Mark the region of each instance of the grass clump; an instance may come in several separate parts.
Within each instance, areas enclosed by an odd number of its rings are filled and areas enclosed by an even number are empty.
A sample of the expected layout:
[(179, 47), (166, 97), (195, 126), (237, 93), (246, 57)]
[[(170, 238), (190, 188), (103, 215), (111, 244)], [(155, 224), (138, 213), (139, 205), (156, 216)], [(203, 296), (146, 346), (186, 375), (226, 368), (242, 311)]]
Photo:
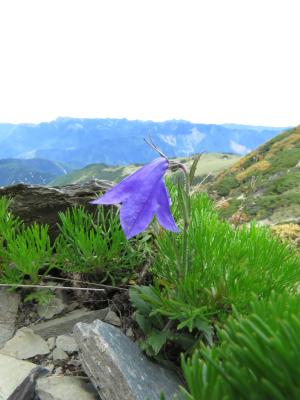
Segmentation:
[(182, 366), (188, 389), (181, 389), (185, 400), (223, 400), (227, 399), (248, 400), (258, 400), (271, 399), (282, 400), (287, 399), (296, 400), (300, 398), (300, 385), (299, 381), (300, 361), (300, 297), (287, 292), (277, 295), (274, 291), (267, 302), (256, 299), (251, 302), (249, 315), (243, 316), (237, 313), (227, 321), (223, 329), (217, 331), (222, 344), (209, 348), (203, 348), (187, 360), (182, 359)]
[(47, 274), (53, 266), (51, 262), (52, 250), (50, 243), (50, 239), (48, 235), (48, 226), (39, 226), (36, 223), (29, 227), (25, 227), (22, 221), (9, 212), (9, 208), (10, 200), (4, 196), (0, 200), (0, 281), (3, 283), (18, 284), (22, 283), (26, 280), (35, 285), (40, 279), (38, 275), (43, 271)]
[(138, 240), (128, 242), (125, 237), (120, 225), (118, 213), (114, 209), (106, 210), (102, 207), (98, 207), (95, 218), (91, 213), (86, 212), (83, 207), (75, 207), (67, 210), (65, 213), (59, 213), (60, 222), (58, 225), (60, 230), (60, 234), (55, 243), (57, 265), (66, 272), (79, 272), (93, 274), (97, 274), (97, 280), (102, 282), (109, 281), (114, 284), (119, 283), (123, 280), (127, 280), (134, 275), (147, 255), (147, 244), (145, 240), (143, 242), (143, 247)]

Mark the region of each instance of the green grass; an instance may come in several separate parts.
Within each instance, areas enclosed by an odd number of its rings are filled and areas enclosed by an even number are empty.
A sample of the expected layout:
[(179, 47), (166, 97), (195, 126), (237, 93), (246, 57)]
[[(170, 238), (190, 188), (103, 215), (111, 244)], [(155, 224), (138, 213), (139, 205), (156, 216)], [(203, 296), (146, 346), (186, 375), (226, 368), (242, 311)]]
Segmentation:
[[(148, 320), (152, 326), (145, 331), (146, 341), (152, 337), (151, 330), (161, 329), (156, 326), (157, 320), (151, 320), (151, 316), (163, 318), (159, 325), (173, 321), (173, 326), (164, 344), (172, 340), (178, 344), (178, 338), (173, 337), (175, 332), (188, 333), (193, 335), (194, 341), (189, 336), (182, 346), (183, 350), (190, 351), (198, 340), (203, 340), (207, 343), (212, 341), (214, 325), (226, 321), (233, 308), (246, 315), (249, 311), (249, 305), (254, 293), (259, 299), (268, 300), (272, 292), (279, 294), (286, 289), (295, 292), (300, 281), (300, 258), (296, 250), (273, 236), (267, 228), (260, 228), (251, 223), (250, 228), (235, 229), (227, 222), (221, 220), (208, 197), (203, 194), (197, 194), (192, 197), (192, 215), (188, 233), (189, 264), (185, 271), (182, 266), (182, 234), (176, 235), (163, 231), (157, 241), (157, 254), (151, 269), (155, 285), (146, 288), (138, 287), (134, 289), (133, 302), (137, 310), (138, 321)], [(163, 351), (164, 347), (153, 347), (153, 341), (150, 342), (149, 354), (155, 354), (155, 350)], [(181, 224), (175, 205), (172, 206), (179, 225)], [(149, 315), (143, 315), (147, 307), (143, 302), (147, 302)], [(181, 345), (184, 341), (180, 338)], [(136, 301), (139, 297), (141, 302)]]

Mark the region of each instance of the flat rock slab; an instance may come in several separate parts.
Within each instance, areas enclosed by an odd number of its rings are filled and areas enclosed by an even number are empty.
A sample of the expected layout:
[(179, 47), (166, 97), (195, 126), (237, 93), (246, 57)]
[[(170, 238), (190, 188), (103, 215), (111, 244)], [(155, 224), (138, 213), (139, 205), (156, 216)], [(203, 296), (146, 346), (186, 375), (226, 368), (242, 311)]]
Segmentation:
[(0, 288), (0, 349), (3, 345), (3, 344), (13, 336), (15, 329), (15, 325), (17, 314), (18, 309), (20, 301), (20, 296), (15, 292), (9, 291), (5, 288)]
[(28, 328), (20, 328), (16, 333), (14, 337), (8, 341), (0, 351), (0, 353), (11, 356), (18, 359), (26, 359), (31, 358), (37, 355), (41, 355), (48, 354), (50, 351), (47, 343), (45, 340)]
[(35, 364), (25, 361), (17, 360), (9, 356), (0, 354), (0, 400), (32, 400), (35, 386), (35, 379), (43, 370)]
[(90, 323), (97, 319), (101, 319), (101, 320), (105, 318), (109, 310), (108, 307), (104, 309), (91, 311), (84, 309), (75, 310), (69, 313), (62, 317), (57, 318), (34, 325), (32, 328), (35, 333), (46, 339), (57, 336), (72, 333), (75, 324), (79, 322), (83, 322)]
[(74, 327), (74, 336), (79, 347), (82, 366), (89, 377), (97, 389), (102, 400), (160, 400), (160, 392), (163, 392), (167, 400), (173, 399), (174, 395), (178, 393), (178, 386), (181, 383), (175, 374), (161, 366), (151, 361), (144, 355), (136, 344), (132, 342), (118, 329), (113, 326), (98, 320), (91, 324), (79, 323)]
[(36, 394), (39, 400), (100, 400), (97, 393), (90, 382), (83, 378), (75, 377), (60, 376), (58, 377), (52, 376), (38, 379), (36, 387)]

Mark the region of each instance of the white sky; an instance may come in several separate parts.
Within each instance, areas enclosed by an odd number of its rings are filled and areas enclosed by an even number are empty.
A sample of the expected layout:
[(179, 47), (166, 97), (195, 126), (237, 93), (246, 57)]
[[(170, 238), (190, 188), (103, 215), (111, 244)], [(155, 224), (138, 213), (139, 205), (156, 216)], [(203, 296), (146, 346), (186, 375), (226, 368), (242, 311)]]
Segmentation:
[(0, 0), (0, 122), (33, 122), (48, 121), (60, 116), (165, 120), (174, 118), (206, 123), (221, 123), (228, 122), (276, 126), (287, 126), (300, 124), (300, 31), (299, 26), (300, 0)]

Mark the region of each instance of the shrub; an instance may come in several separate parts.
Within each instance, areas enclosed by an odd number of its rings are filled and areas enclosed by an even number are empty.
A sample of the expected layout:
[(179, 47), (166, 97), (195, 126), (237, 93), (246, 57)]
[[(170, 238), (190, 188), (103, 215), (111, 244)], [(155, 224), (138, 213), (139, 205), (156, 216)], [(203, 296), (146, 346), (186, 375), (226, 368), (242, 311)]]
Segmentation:
[(227, 175), (219, 182), (217, 182), (214, 186), (213, 184), (213, 189), (217, 190), (217, 193), (221, 196), (227, 196), (229, 195), (231, 190), (238, 187), (240, 185), (237, 179), (232, 175)]
[(300, 384), (299, 380), (300, 366), (300, 300), (299, 295), (293, 295), (286, 292), (279, 295), (273, 293), (268, 301), (254, 300), (250, 307), (252, 312), (247, 316), (241, 316), (237, 314), (228, 320), (224, 328), (218, 332), (221, 342), (220, 346), (216, 346), (198, 351), (188, 361), (182, 360), (182, 366), (188, 389), (182, 389), (185, 400), (223, 400), (228, 399), (246, 400), (285, 399), (296, 400), (300, 399)]

